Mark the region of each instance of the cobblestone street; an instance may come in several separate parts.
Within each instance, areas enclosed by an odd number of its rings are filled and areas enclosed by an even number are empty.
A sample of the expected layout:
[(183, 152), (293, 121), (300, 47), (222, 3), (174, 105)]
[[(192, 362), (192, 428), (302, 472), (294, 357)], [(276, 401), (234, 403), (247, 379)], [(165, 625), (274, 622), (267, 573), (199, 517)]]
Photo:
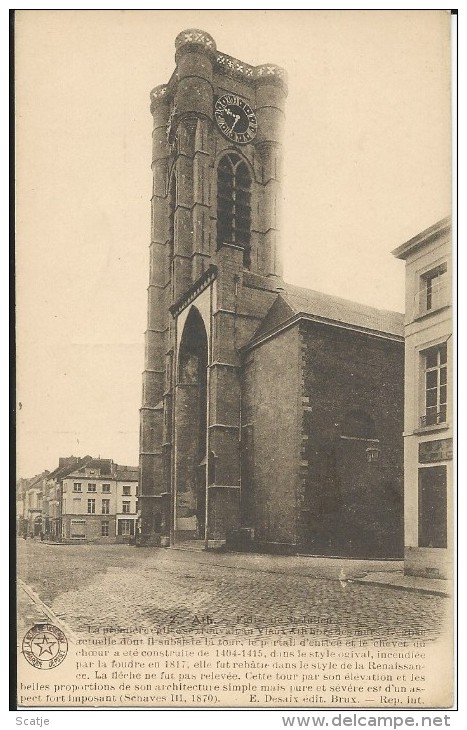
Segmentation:
[[(123, 632), (136, 627), (144, 628), (162, 626), (177, 630), (209, 617), (209, 621), (228, 633), (236, 626), (252, 621), (255, 626), (284, 628), (287, 632), (298, 623), (316, 624), (317, 630), (326, 627), (328, 634), (349, 635), (359, 631), (383, 638), (402, 637), (422, 631), (425, 639), (434, 639), (442, 632), (449, 601), (444, 597), (352, 582), (352, 578), (369, 571), (390, 571), (400, 564), (377, 561), (349, 561), (337, 559), (195, 552), (165, 549), (142, 549), (121, 545), (56, 545), (20, 540), (18, 544), (18, 575), (58, 617), (77, 633), (105, 627), (120, 627)], [(19, 629), (30, 625), (35, 613), (19, 595)]]

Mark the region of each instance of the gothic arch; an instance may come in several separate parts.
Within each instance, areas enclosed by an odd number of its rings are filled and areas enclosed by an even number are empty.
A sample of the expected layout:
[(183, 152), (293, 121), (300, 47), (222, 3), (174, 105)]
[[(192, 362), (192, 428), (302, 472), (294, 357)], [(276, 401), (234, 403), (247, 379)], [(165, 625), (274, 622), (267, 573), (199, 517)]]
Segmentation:
[(193, 305), (188, 314), (181, 337), (178, 355), (178, 383), (193, 383), (198, 382), (203, 368), (207, 368), (208, 360), (208, 341), (206, 329), (204, 321), (198, 309)]
[(206, 329), (202, 316), (196, 307), (192, 306), (185, 321), (178, 350), (177, 377), (175, 413), (176, 471), (175, 499), (176, 505), (176, 531), (183, 531), (185, 535), (204, 539), (206, 519), (207, 410), (208, 338)]
[(217, 225), (216, 240), (218, 249), (227, 244), (239, 246), (243, 249), (243, 263), (245, 268), (250, 268), (251, 262), (252, 199), (254, 176), (249, 163), (238, 152), (229, 150), (224, 152), (217, 162), (216, 171), (216, 209)]

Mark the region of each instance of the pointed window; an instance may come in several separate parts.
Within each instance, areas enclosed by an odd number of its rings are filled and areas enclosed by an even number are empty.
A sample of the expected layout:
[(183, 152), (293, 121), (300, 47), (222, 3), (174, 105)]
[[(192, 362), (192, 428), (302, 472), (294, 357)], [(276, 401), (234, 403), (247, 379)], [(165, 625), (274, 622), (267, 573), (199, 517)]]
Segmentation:
[(217, 248), (225, 244), (233, 244), (243, 248), (243, 264), (245, 268), (250, 268), (251, 209), (251, 175), (245, 162), (238, 156), (234, 154), (228, 154), (222, 158), (218, 165), (217, 188)]

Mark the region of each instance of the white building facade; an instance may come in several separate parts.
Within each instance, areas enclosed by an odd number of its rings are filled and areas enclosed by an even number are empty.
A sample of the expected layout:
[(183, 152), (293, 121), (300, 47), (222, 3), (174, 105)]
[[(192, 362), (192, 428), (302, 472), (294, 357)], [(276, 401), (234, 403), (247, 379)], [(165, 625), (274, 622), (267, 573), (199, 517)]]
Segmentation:
[(405, 570), (407, 574), (446, 578), (452, 576), (453, 536), (453, 410), (452, 386), (453, 358), (452, 336), (451, 218), (445, 218), (392, 251), (396, 257), (406, 262), (405, 371), (404, 466)]
[(135, 534), (138, 482), (138, 467), (119, 466), (110, 460), (96, 459), (63, 479), (61, 507), (61, 540), (75, 542), (128, 542)]

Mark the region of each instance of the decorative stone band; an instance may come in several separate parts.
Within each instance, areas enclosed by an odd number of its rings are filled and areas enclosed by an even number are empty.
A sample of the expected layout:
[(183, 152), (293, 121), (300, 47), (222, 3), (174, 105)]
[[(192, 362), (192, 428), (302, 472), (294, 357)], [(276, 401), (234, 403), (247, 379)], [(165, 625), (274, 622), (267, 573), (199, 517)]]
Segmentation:
[(271, 81), (286, 86), (287, 84), (287, 74), (284, 69), (274, 64), (263, 64), (255, 67), (231, 57), (226, 54), (217, 52), (215, 55), (215, 60), (216, 70), (222, 73), (246, 80), (252, 82), (264, 82)]
[(254, 79), (255, 75), (255, 67), (249, 65), (223, 53), (216, 53), (215, 56), (216, 64), (219, 69), (223, 71), (250, 79)]
[(174, 318), (193, 301), (195, 300), (198, 295), (208, 287), (217, 276), (217, 268), (215, 265), (211, 265), (205, 272), (188, 290), (179, 300), (172, 305), (169, 309)]

